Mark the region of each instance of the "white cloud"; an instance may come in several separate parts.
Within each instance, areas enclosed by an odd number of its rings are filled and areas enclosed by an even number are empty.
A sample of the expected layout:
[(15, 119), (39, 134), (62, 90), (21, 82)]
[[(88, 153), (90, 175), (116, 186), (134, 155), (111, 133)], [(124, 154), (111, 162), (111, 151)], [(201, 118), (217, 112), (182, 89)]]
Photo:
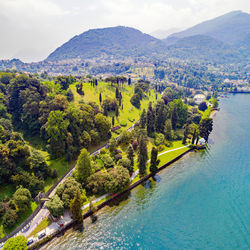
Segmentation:
[(39, 60), (43, 59), (58, 46), (65, 42), (73, 36), (91, 28), (95, 28), (122, 25), (134, 27), (148, 33), (160, 29), (164, 30), (175, 27), (189, 27), (205, 20), (210, 19), (223, 14), (227, 12), (240, 9), (250, 13), (250, 1), (242, 0), (158, 0), (51, 0), (0, 0), (0, 24), (2, 35), (0, 41), (0, 58), (10, 58), (14, 56), (20, 56), (21, 59), (30, 60)]

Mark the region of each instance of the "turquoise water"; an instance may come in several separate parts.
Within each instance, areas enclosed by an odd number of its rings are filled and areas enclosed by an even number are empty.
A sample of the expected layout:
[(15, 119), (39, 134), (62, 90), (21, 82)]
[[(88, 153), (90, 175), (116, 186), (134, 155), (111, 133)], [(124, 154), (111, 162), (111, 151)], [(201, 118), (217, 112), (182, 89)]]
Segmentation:
[(249, 235), (250, 221), (249, 209), (250, 205), (250, 192), (249, 188), (250, 178), (249, 172), (250, 166), (250, 95), (238, 94), (221, 100), (220, 104), (221, 110), (214, 118), (214, 129), (211, 135), (209, 148), (205, 152), (192, 153), (159, 174), (158, 182), (153, 182), (135, 189), (131, 192), (128, 199), (115, 206), (107, 208), (98, 213), (98, 222), (92, 225), (89, 221), (85, 222), (85, 233), (80, 233), (75, 231), (67, 233), (63, 237), (54, 240), (44, 248), (49, 249), (250, 249), (250, 239)]

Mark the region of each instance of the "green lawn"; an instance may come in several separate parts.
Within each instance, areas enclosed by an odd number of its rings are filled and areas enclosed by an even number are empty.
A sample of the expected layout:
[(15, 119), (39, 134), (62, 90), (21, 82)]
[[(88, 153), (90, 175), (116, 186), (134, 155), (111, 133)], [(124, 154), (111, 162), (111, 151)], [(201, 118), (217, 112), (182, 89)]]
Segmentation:
[(202, 119), (209, 118), (211, 112), (211, 108), (209, 105), (208, 108), (203, 112)]
[(65, 158), (60, 158), (51, 160), (47, 154), (46, 160), (48, 164), (51, 168), (52, 169), (56, 169), (58, 174), (58, 177), (54, 179), (53, 179), (50, 177), (45, 180), (44, 187), (44, 191), (47, 192), (51, 186), (52, 187), (60, 178), (60, 177), (64, 175), (70, 168), (74, 163), (70, 164), (71, 163), (67, 162)]

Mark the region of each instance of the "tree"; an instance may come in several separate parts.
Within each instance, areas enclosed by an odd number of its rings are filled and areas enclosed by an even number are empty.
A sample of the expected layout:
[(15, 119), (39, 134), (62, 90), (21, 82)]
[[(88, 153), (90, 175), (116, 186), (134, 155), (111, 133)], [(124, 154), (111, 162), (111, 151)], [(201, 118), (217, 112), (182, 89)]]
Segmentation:
[(130, 101), (133, 106), (139, 109), (141, 104), (140, 103), (140, 96), (138, 94), (134, 94), (131, 98)]
[(150, 167), (150, 171), (154, 176), (157, 172), (158, 168), (157, 166), (158, 166), (160, 162), (161, 161), (157, 159), (158, 151), (154, 146), (151, 151), (151, 156)]
[(168, 119), (167, 121), (166, 119), (164, 130), (165, 137), (167, 140), (171, 140), (172, 138), (172, 124), (170, 119)]
[(156, 115), (155, 122), (155, 128), (157, 132), (162, 133), (164, 132), (164, 127), (166, 119), (167, 115), (166, 117), (166, 112), (165, 105), (163, 100), (159, 100), (157, 103), (156, 107), (155, 108), (155, 117)]
[(63, 202), (56, 193), (50, 200), (46, 202), (46, 206), (49, 211), (53, 216), (57, 218), (63, 215), (64, 213), (64, 209)]
[(100, 92), (99, 97), (99, 102), (102, 103), (102, 96)]
[(111, 126), (109, 119), (100, 113), (98, 113), (95, 117), (95, 121), (96, 129), (98, 130), (101, 140), (105, 140), (108, 139)]
[(92, 173), (91, 161), (90, 160), (88, 151), (84, 148), (81, 151), (77, 161), (77, 165), (76, 169), (77, 173), (77, 178), (80, 182), (81, 183), (85, 185), (87, 179)]
[(147, 119), (147, 115), (145, 110), (144, 108), (140, 117), (140, 127), (144, 129), (146, 127)]
[(114, 126), (115, 122), (115, 118), (116, 117), (112, 116), (112, 126)]
[(63, 202), (65, 208), (69, 208), (71, 200), (74, 198), (75, 194), (78, 190), (80, 191), (81, 186), (79, 182), (77, 182), (74, 178), (70, 177), (69, 176), (63, 183), (59, 185), (56, 191), (56, 193)]
[(189, 130), (187, 126), (184, 131), (184, 136), (183, 137), (182, 144), (186, 144), (186, 141), (188, 136)]
[(18, 208), (18, 212), (19, 210), (21, 213), (26, 211), (30, 208), (30, 204), (32, 199), (30, 191), (28, 189), (20, 187), (20, 188), (17, 189), (13, 197), (16, 204)]
[(50, 150), (53, 155), (57, 157), (62, 156), (65, 152), (66, 141), (67, 135), (67, 129), (69, 125), (69, 123), (68, 119), (65, 119), (65, 113), (62, 111), (51, 111), (49, 115), (46, 130), (50, 138), (49, 140), (50, 146)]
[(194, 129), (192, 139), (192, 144), (196, 143), (195, 142), (195, 141), (197, 134), (196, 129)]
[(6, 241), (4, 245), (3, 250), (24, 250), (28, 249), (27, 245), (28, 241), (26, 237), (24, 236), (15, 236), (17, 237), (10, 238)]
[(115, 153), (114, 152), (117, 146), (117, 142), (115, 138), (111, 138), (109, 142), (109, 150), (111, 153)]
[(210, 132), (211, 134), (211, 132), (213, 128), (213, 122), (212, 118), (204, 118), (206, 119), (202, 119), (199, 125), (199, 132), (200, 136), (204, 138), (207, 142)]
[(146, 140), (144, 136), (142, 134), (139, 139), (139, 144), (138, 161), (139, 165), (138, 166), (140, 175), (141, 175), (145, 174), (146, 170), (146, 164), (148, 159), (147, 146)]
[(178, 115), (176, 109), (176, 107), (175, 104), (171, 115), (171, 122), (173, 130), (176, 130), (178, 119)]
[(72, 215), (73, 220), (77, 221), (78, 224), (81, 224), (83, 221), (82, 211), (81, 206), (82, 204), (81, 199), (80, 190), (77, 190), (75, 194), (75, 196), (73, 200), (71, 201), (70, 206), (70, 211)]
[(132, 169), (134, 165), (134, 151), (132, 146), (131, 145), (128, 147), (127, 156), (130, 161), (130, 165)]
[(110, 193), (114, 193), (118, 192), (122, 190), (129, 185), (130, 181), (129, 171), (125, 168), (121, 166), (116, 166), (116, 167), (110, 170), (109, 173), (108, 180), (105, 184), (105, 188), (106, 192)]
[(132, 173), (133, 171), (133, 166), (131, 165), (131, 161), (127, 158), (121, 158), (123, 159), (119, 160), (118, 164), (123, 167), (127, 169), (128, 169), (129, 173)]
[(147, 114), (147, 135), (152, 137), (154, 132), (155, 132), (155, 111), (152, 106), (152, 102), (149, 102), (149, 104)]
[(3, 227), (10, 228), (15, 225), (15, 224), (18, 220), (18, 217), (16, 211), (13, 209), (8, 209), (4, 215), (2, 219), (2, 224), (5, 226)]
[(207, 106), (206, 102), (201, 102), (198, 107), (198, 109), (204, 112), (207, 108)]

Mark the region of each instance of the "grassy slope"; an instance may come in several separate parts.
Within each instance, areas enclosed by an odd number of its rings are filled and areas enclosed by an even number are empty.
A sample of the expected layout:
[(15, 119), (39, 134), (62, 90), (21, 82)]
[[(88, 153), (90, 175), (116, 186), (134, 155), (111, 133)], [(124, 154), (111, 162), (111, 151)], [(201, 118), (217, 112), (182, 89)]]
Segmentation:
[[(115, 125), (120, 125), (120, 121), (127, 121), (127, 126), (121, 129), (126, 129), (130, 127), (135, 121), (139, 120), (140, 115), (143, 109), (147, 109), (149, 101), (152, 101), (152, 103), (156, 103), (156, 97), (152, 89), (148, 95), (141, 101), (141, 108), (139, 109), (135, 108), (130, 102), (130, 100), (133, 94), (134, 88), (133, 86), (129, 86), (125, 84), (119, 88), (122, 94), (123, 98), (122, 97), (123, 111), (121, 108), (120, 111), (118, 120), (115, 119)], [(77, 105), (81, 100), (86, 102), (90, 102), (90, 101), (98, 103), (100, 106), (99, 99), (99, 94), (102, 93), (102, 100), (105, 100), (107, 98), (115, 98), (115, 87), (112, 87), (110, 83), (103, 82), (99, 82), (97, 87), (92, 87), (90, 83), (83, 83), (83, 89), (85, 94), (82, 98), (76, 91), (75, 83), (69, 87), (73, 93), (75, 98), (74, 100)], [(110, 116), (110, 121), (113, 114), (109, 114)]]

